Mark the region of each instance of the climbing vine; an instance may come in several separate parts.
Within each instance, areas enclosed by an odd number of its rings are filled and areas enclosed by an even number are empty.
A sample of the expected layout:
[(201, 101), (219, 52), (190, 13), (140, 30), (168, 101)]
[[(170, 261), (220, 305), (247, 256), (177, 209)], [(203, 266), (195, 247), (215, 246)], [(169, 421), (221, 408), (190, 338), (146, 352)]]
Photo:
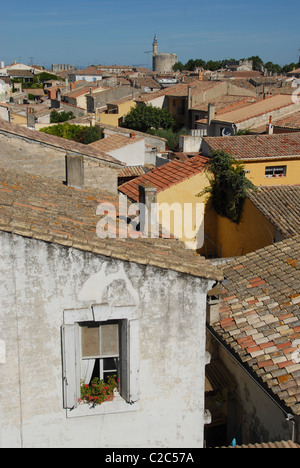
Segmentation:
[(244, 202), (247, 196), (247, 190), (255, 186), (246, 178), (242, 164), (236, 160), (228, 153), (223, 150), (219, 150), (212, 153), (206, 167), (208, 176), (210, 182), (210, 186), (205, 188), (199, 195), (200, 196), (206, 193), (210, 193), (212, 201), (212, 206), (219, 215), (228, 218), (235, 223), (239, 223), (241, 218)]

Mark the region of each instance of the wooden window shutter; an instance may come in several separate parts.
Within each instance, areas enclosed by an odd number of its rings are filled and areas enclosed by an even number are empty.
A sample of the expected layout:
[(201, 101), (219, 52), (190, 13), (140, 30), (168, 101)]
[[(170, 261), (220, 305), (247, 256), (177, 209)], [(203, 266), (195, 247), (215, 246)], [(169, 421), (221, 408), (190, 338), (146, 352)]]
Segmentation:
[(139, 320), (130, 320), (129, 325), (129, 330), (128, 337), (130, 337), (129, 349), (130, 363), (129, 368), (129, 372), (130, 402), (135, 402), (139, 400), (139, 364), (140, 366), (139, 357)]
[(139, 327), (138, 320), (122, 320), (120, 326), (120, 395), (129, 403), (133, 403), (139, 400)]
[(126, 400), (124, 401), (130, 402), (129, 383), (129, 353), (128, 330), (129, 332), (128, 320), (122, 320), (120, 324), (120, 366), (119, 370), (120, 374), (120, 392), (121, 396)]
[(80, 379), (78, 379), (78, 350), (79, 350), (77, 329), (76, 325), (62, 325), (62, 348), (63, 370), (63, 406), (67, 409), (72, 409), (77, 406), (79, 395), (80, 397)]

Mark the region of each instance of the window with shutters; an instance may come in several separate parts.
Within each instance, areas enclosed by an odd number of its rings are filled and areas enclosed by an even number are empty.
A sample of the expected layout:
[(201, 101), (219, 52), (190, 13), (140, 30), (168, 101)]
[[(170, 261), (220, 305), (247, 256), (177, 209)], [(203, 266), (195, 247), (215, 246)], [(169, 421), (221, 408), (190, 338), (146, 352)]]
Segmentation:
[(107, 381), (110, 376), (119, 374), (119, 336), (120, 338), (119, 327), (122, 325), (117, 321), (110, 321), (106, 322), (94, 322), (84, 323), (80, 325), (81, 350), (82, 368), (85, 369), (85, 373), (82, 379), (85, 384), (90, 384), (95, 377), (97, 377), (101, 380)]
[[(98, 305), (88, 309), (70, 310), (64, 312), (64, 324), (62, 328), (63, 391), (64, 408), (68, 410), (67, 417), (73, 417), (88, 414), (100, 414), (114, 412), (130, 411), (136, 409), (139, 396), (139, 325), (136, 307), (120, 307), (110, 308), (104, 305)], [(117, 375), (119, 382), (119, 392), (113, 401), (97, 406), (91, 412), (89, 404), (79, 405), (80, 393), (80, 385), (82, 381), (89, 385), (95, 377), (105, 380), (112, 375)]]

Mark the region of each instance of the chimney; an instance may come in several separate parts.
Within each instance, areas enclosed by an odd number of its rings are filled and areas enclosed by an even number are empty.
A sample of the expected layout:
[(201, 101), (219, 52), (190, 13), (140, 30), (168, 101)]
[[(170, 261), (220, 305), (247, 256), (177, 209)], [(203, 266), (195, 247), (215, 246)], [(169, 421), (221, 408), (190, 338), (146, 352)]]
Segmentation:
[(199, 70), (198, 75), (198, 79), (199, 81), (203, 81), (203, 74), (204, 74), (203, 70)]
[(140, 231), (147, 237), (158, 237), (157, 207), (157, 188), (149, 184), (146, 183), (139, 185), (139, 200), (140, 222)]
[(207, 302), (206, 317), (207, 323), (211, 325), (212, 324), (217, 322), (220, 321), (220, 314), (219, 310), (220, 302), (220, 297), (222, 293), (223, 289), (220, 283), (217, 283), (207, 294)]
[(208, 136), (213, 136), (212, 134), (211, 123), (213, 119), (214, 121), (215, 115), (215, 105), (211, 103), (209, 103), (208, 106), (208, 115), (207, 126)]
[(35, 129), (35, 120), (34, 109), (32, 108), (27, 108), (27, 127), (31, 129)]
[(69, 154), (67, 153), (65, 157), (66, 171), (66, 185), (72, 187), (80, 189), (84, 187), (84, 160), (82, 155), (74, 154)]
[(273, 134), (272, 116), (270, 116), (269, 119), (269, 123), (270, 124), (266, 125), (266, 133), (270, 135)]
[(192, 108), (192, 87), (190, 84), (188, 87), (188, 110)]

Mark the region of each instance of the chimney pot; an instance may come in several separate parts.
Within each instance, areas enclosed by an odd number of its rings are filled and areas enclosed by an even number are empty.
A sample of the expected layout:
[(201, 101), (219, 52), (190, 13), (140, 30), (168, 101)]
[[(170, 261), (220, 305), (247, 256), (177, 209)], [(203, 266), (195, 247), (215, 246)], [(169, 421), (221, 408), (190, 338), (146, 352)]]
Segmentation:
[(158, 231), (157, 214), (157, 188), (146, 183), (139, 185), (139, 200), (140, 222), (140, 231), (147, 237), (158, 237), (157, 229)]

